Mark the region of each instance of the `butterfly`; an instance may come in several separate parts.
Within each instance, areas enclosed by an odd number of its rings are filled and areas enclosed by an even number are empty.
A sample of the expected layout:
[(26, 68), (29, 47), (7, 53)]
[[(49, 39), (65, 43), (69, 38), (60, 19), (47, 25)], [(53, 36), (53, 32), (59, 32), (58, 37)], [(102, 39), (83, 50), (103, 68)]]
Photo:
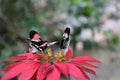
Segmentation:
[(57, 51), (66, 50), (68, 48), (70, 41), (70, 35), (69, 37), (70, 33), (70, 28), (67, 27), (64, 31), (62, 38), (62, 40), (60, 41), (56, 41), (50, 42), (43, 40), (39, 34), (37, 34), (39, 33), (34, 30), (31, 30), (29, 34), (29, 40), (28, 38), (29, 44), (29, 46), (32, 52), (32, 53), (36, 53), (44, 51), (49, 48), (51, 48), (53, 52)]
[(32, 53), (35, 53), (43, 51), (46, 49), (48, 48), (46, 47), (48, 47), (56, 43), (57, 42), (54, 42), (48, 43), (48, 41), (44, 41), (38, 33), (39, 32), (37, 32), (33, 30), (31, 30), (29, 34), (29, 39), (28, 37), (29, 45), (30, 50), (31, 48)]

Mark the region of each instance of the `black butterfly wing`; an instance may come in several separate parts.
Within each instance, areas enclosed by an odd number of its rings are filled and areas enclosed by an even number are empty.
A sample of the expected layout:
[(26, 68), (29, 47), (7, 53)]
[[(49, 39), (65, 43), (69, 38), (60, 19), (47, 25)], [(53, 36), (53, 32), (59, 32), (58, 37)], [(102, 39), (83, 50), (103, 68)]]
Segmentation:
[(64, 49), (68, 48), (68, 47), (70, 43), (70, 28), (67, 27), (64, 31), (63, 35), (60, 46), (62, 48), (60, 49)]

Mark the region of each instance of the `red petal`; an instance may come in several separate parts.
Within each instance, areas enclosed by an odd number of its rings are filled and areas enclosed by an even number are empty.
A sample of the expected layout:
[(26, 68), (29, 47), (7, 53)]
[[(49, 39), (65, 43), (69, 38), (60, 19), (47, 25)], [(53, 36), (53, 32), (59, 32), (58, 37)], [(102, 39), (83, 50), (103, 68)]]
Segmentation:
[(5, 60), (0, 60), (0, 62), (7, 61), (19, 61), (27, 59), (31, 59), (31, 60), (35, 59), (39, 60), (43, 58), (43, 55), (41, 54), (35, 54), (29, 53), (25, 53), (18, 56), (14, 56), (9, 58), (3, 59)]
[(46, 76), (44, 72), (43, 73), (43, 68), (50, 65), (49, 64), (47, 61), (43, 63), (40, 67), (37, 73), (37, 80), (43, 80), (45, 77)]
[(74, 77), (78, 79), (87, 80), (86, 76), (81, 72), (79, 68), (78, 69), (75, 65), (68, 63), (66, 63), (68, 68), (68, 72)]
[(20, 64), (20, 62), (16, 62), (12, 64), (10, 64), (8, 65), (1, 69), (1, 70), (5, 71), (9, 70), (19, 64)]
[(55, 80), (60, 80), (60, 73), (58, 69), (54, 66), (54, 69), (48, 73), (46, 80), (52, 80), (50, 79)]
[(41, 54), (27, 54), (26, 57), (27, 55), (27, 59), (33, 59), (31, 60), (35, 59), (39, 60), (43, 58), (43, 55)]
[(34, 75), (38, 68), (40, 64), (38, 62), (30, 61), (32, 63), (26, 67), (26, 68), (19, 77), (18, 80), (30, 80), (30, 78)]
[(91, 69), (81, 66), (78, 67), (81, 69), (94, 75), (96, 75), (95, 71)]
[(28, 80), (38, 80), (36, 78), (37, 70), (32, 77), (32, 78)]
[(90, 79), (86, 73), (82, 70), (80, 68), (80, 70), (84, 76), (85, 76), (87, 80), (91, 80)]
[(55, 65), (66, 77), (68, 80), (68, 72), (66, 64), (62, 62), (54, 62)]
[(7, 61), (17, 61), (24, 60), (28, 57), (24, 56), (12, 56), (14, 57), (7, 58), (3, 60), (0, 61), (0, 62)]
[(32, 63), (29, 61), (25, 61), (27, 62), (23, 62), (9, 70), (7, 73), (5, 73), (1, 79), (2, 80), (7, 80), (12, 78), (23, 72), (26, 68), (28, 66), (32, 66), (30, 64)]
[(89, 63), (85, 62), (79, 62), (75, 61), (77, 62), (73, 62), (74, 64), (82, 66), (84, 65), (85, 66), (95, 68), (99, 68), (99, 67)]
[(67, 53), (66, 51), (65, 60), (71, 59), (70, 58), (72, 55), (72, 51), (69, 47)]
[(100, 61), (94, 58), (87, 56), (79, 56), (72, 59), (73, 62), (78, 61), (85, 61), (92, 62), (96, 62), (100, 63)]

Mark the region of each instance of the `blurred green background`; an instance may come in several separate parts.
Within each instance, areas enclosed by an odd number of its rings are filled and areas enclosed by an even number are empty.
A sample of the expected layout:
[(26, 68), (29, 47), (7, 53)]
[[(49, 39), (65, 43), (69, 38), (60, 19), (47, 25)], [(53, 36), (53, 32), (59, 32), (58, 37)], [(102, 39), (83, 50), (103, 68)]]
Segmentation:
[[(116, 73), (117, 69), (116, 65), (119, 66), (118, 61), (120, 57), (119, 51), (120, 47), (120, 40), (119, 36), (120, 32), (120, 1), (118, 0), (0, 0), (0, 60), (8, 57), (11, 56), (23, 53), (23, 52), (28, 50), (28, 43), (26, 39), (27, 39), (29, 35), (28, 35), (30, 30), (36, 30), (42, 37), (45, 40), (51, 41), (60, 40), (64, 30), (66, 26), (70, 26), (71, 28), (71, 45), (70, 45), (75, 53), (74, 56), (81, 55), (87, 55), (95, 57), (100, 60), (104, 62), (105, 65), (102, 65), (102, 70), (98, 71), (98, 76), (96, 77), (91, 76), (92, 80), (119, 80), (120, 78), (120, 77), (115, 75), (115, 78), (111, 78), (111, 74), (109, 73), (113, 72), (116, 74), (120, 73), (120, 71)], [(0, 63), (0, 67), (2, 68), (6, 63)], [(106, 75), (102, 75), (103, 71), (107, 71)], [(114, 66), (109, 68), (109, 71), (108, 68), (110, 66)]]

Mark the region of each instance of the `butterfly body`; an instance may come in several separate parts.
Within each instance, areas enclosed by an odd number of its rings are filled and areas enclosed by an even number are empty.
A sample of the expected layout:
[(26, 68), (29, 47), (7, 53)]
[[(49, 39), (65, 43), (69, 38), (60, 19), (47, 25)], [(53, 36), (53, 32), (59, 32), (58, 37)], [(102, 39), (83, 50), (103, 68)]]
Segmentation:
[(47, 41), (40, 41), (36, 42), (34, 41), (30, 41), (29, 45), (33, 53), (40, 52), (40, 51), (44, 51), (47, 47)]

